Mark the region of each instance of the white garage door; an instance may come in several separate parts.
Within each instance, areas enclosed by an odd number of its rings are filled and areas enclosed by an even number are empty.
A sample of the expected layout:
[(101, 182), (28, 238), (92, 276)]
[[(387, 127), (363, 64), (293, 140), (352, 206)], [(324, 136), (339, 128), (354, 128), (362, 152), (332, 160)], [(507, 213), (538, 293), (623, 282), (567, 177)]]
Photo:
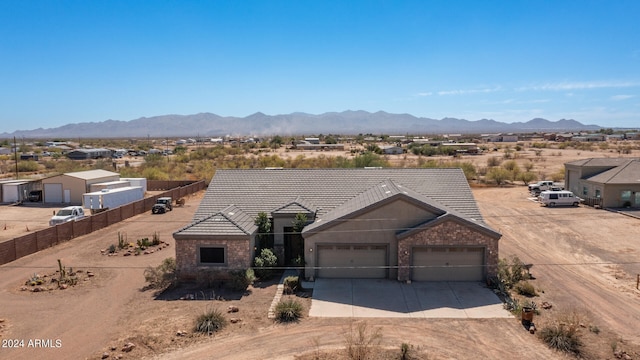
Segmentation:
[(318, 245), (318, 256), (317, 263), (319, 267), (318, 273), (318, 277), (327, 278), (387, 278), (387, 245)]
[(44, 203), (63, 203), (63, 197), (62, 184), (44, 184)]
[(484, 248), (474, 247), (417, 247), (413, 249), (413, 263), (412, 280), (417, 281), (480, 281), (484, 280)]

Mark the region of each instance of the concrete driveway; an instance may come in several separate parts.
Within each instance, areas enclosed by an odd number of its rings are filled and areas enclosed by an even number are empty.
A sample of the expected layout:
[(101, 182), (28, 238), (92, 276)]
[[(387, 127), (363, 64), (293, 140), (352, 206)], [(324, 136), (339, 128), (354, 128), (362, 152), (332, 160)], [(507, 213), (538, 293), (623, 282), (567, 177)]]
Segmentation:
[(504, 309), (501, 301), (493, 292), (482, 284), (477, 282), (416, 282), (407, 284), (392, 280), (370, 279), (317, 279), (313, 285), (313, 297), (309, 315), (313, 317), (355, 317), (359, 318), (374, 317), (435, 318), (509, 318), (514, 316)]

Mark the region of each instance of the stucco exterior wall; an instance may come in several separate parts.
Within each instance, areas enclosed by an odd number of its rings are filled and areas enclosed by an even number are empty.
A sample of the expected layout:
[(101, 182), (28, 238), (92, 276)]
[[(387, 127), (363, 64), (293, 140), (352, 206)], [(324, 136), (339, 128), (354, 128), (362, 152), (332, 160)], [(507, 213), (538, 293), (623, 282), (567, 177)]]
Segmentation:
[(389, 278), (397, 278), (397, 271), (395, 267), (398, 263), (398, 259), (396, 233), (405, 229), (413, 227), (435, 217), (435, 215), (422, 208), (403, 200), (398, 200), (346, 220), (338, 222), (335, 226), (323, 229), (320, 233), (316, 233), (310, 236), (305, 235), (305, 258), (306, 266), (305, 277), (316, 277), (317, 273), (314, 268), (317, 263), (318, 245), (327, 244), (383, 244), (388, 245), (389, 252), (388, 256)]
[(485, 277), (496, 275), (498, 260), (499, 262), (499, 240), (489, 236), (471, 227), (465, 226), (455, 221), (445, 221), (418, 233), (409, 236), (398, 241), (398, 281), (406, 281), (411, 279), (411, 263), (413, 246), (477, 246), (484, 247), (485, 261), (486, 268)]

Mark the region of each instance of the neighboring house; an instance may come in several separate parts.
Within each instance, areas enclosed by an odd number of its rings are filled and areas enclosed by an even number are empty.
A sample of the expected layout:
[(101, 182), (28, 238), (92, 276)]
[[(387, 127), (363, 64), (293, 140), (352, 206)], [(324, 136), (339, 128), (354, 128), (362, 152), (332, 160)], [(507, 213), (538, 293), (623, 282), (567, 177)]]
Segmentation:
[(68, 158), (74, 160), (86, 160), (91, 159), (112, 158), (112, 150), (100, 148), (94, 149), (78, 149), (68, 152), (67, 155)]
[(0, 147), (0, 155), (8, 155), (12, 154), (12, 150), (8, 148)]
[(402, 147), (400, 146), (382, 146), (381, 149), (383, 153), (383, 154), (392, 155), (403, 154), (404, 152)]
[(67, 173), (42, 179), (44, 198), (44, 203), (68, 203), (74, 205), (81, 205), (83, 200), (83, 194), (91, 191), (91, 184), (119, 181), (119, 174), (104, 170), (89, 170), (86, 171)]
[[(251, 266), (258, 251), (255, 220), (260, 212), (265, 212), (272, 221), (274, 249), (282, 265), (293, 265), (296, 258), (304, 259), (306, 278), (388, 278), (403, 281), (482, 281), (495, 274), (498, 261), (498, 242), (501, 235), (484, 223), (462, 169), (279, 169), (217, 170), (191, 224), (175, 232), (177, 270), (182, 278), (195, 278), (200, 271), (245, 269)], [(299, 212), (307, 216), (308, 223), (300, 233), (293, 232), (294, 219)]]
[(587, 204), (605, 207), (640, 207), (640, 164), (640, 160), (636, 158), (589, 158), (565, 163), (565, 187), (578, 196), (585, 199)]

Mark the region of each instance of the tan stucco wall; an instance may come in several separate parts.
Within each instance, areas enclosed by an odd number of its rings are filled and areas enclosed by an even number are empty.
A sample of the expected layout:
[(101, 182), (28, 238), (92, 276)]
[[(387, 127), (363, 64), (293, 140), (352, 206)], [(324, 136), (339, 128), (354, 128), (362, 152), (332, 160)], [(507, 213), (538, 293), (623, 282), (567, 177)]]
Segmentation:
[(496, 274), (497, 266), (499, 259), (499, 240), (471, 227), (465, 226), (455, 221), (452, 220), (441, 223), (400, 240), (398, 243), (398, 280), (403, 281), (410, 280), (411, 272), (410, 268), (412, 256), (412, 251), (415, 246), (441, 246), (445, 245), (460, 246), (479, 246), (484, 247), (486, 269), (485, 276), (492, 276)]
[(388, 256), (389, 274), (389, 278), (397, 278), (397, 248), (396, 233), (424, 222), (435, 217), (435, 215), (404, 200), (398, 200), (393, 202), (346, 220), (337, 222), (335, 226), (323, 229), (322, 232), (311, 235), (305, 234), (305, 258), (306, 266), (305, 277), (317, 277), (317, 271), (313, 269), (317, 263), (317, 246), (324, 244), (384, 244), (388, 246), (389, 252)]

